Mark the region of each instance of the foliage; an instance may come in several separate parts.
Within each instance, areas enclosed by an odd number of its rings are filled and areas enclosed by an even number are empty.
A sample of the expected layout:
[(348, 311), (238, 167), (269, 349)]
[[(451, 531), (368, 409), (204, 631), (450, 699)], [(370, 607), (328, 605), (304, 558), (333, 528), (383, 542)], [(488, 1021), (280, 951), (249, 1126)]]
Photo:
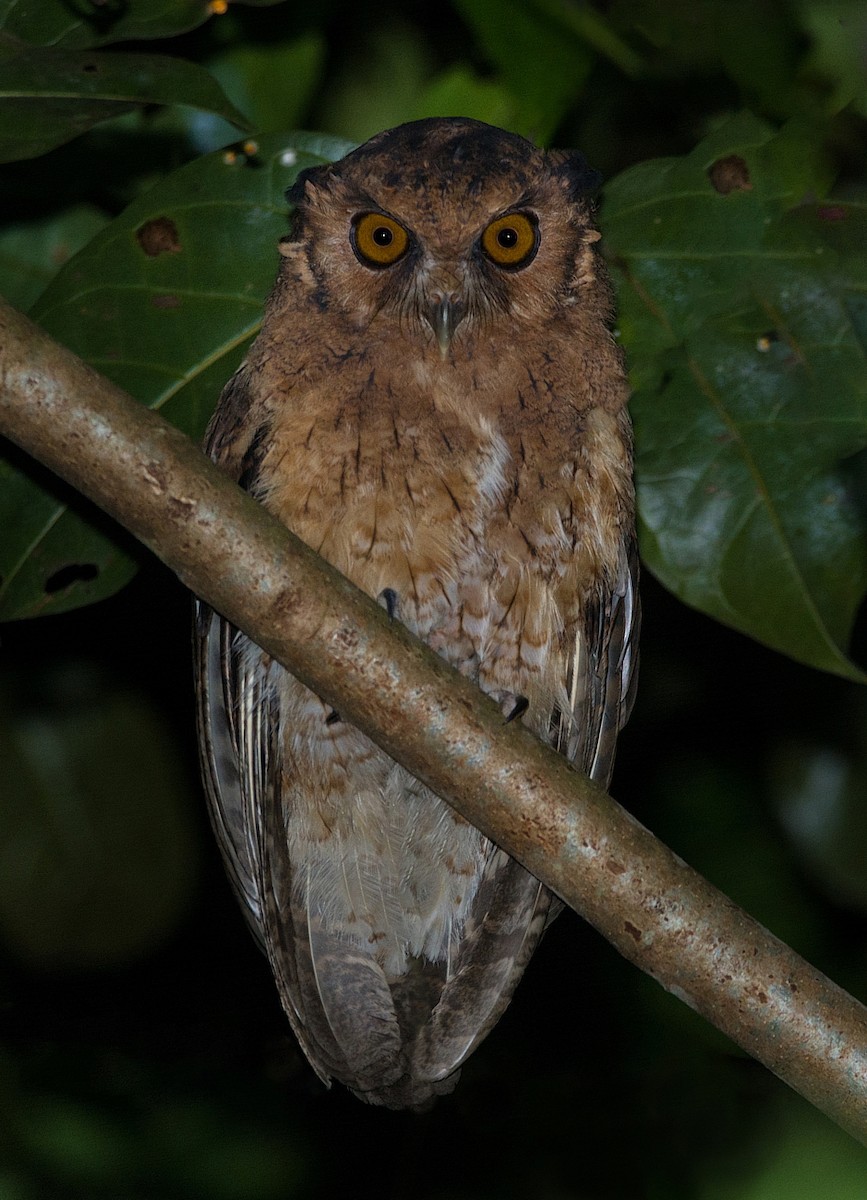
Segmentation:
[(618, 175), (606, 193), (605, 223), (621, 276), (620, 318), (624, 341), (634, 358), (637, 470), (645, 561), (682, 599), (806, 663), (858, 677), (841, 653), (867, 586), (867, 516), (843, 464), (867, 446), (867, 313), (861, 300), (867, 276), (867, 208), (862, 202), (824, 202), (829, 176), (810, 130), (793, 120), (779, 134), (750, 116), (726, 121), (684, 158), (651, 160)]
[[(795, 111), (781, 133), (747, 115), (727, 117), (684, 158), (650, 159), (611, 180), (601, 215), (620, 280), (621, 331), (634, 374), (643, 552), (647, 566), (687, 602), (809, 664), (861, 678), (844, 653), (867, 582), (864, 517), (849, 465), (867, 443), (864, 206), (856, 200), (824, 202), (837, 170), (828, 151), (829, 121), (804, 115), (804, 85), (776, 39), (771, 72)], [(252, 152), (193, 159), (138, 196), (57, 275), (32, 310), (38, 320), (90, 362), (193, 434), (200, 434), (221, 380), (226, 378), (250, 337), (273, 271), (273, 245), (285, 225), (284, 189), (308, 158), (305, 141), (281, 132)], [(63, 47), (26, 44), (35, 35), (21, 4), (8, 3), (0, 50), (7, 90), (6, 156), (32, 157), (118, 111), (169, 103), (190, 123), (189, 105), (208, 111), (217, 129), (247, 124), (202, 65), (166, 56), (90, 49), (84, 21), (62, 31)], [(590, 11), (461, 0), (458, 10), (496, 71), (495, 117), (546, 140), (560, 127), (602, 53), (629, 77), (646, 68), (614, 19), (606, 23)], [(6, 462), (0, 495), (4, 523), (18, 532), (2, 548), (2, 614), (7, 618), (61, 611), (111, 593), (131, 576), (135, 562), (61, 495)], [(238, 39), (213, 53), (217, 73), (255, 105), (260, 128), (278, 127), (281, 68), (310, 90), (322, 65), (321, 40), (308, 31), (259, 50)], [(397, 66), (397, 77), (368, 115), (385, 122), (425, 112), (430, 101), (489, 116), (493, 97), (470, 73), (434, 76), (429, 57), (406, 26), (377, 48)], [(112, 25), (105, 13), (89, 41), (164, 36), (193, 23), (191, 16), (140, 3)], [(769, 68), (728, 45), (728, 17), (717, 30), (730, 76), (761, 99)], [(343, 71), (328, 102), (333, 120), (369, 95), (369, 77)], [(642, 31), (656, 45), (675, 46), (673, 18), (626, 7), (619, 21), (655, 18)], [(415, 111), (389, 111), (400, 91), (400, 71), (408, 93), (432, 79)], [(706, 30), (693, 29), (695, 60), (712, 58)], [(243, 257), (230, 254), (238, 217), (249, 232)], [(323, 142), (315, 151), (327, 158), (344, 153), (347, 142)], [(856, 83), (850, 64), (833, 94)], [(165, 245), (148, 241), (148, 230), (167, 230)]]
[[(867, 765), (859, 611), (867, 588), (867, 417), (866, 10), (858, 0), (611, 0), (454, 0), (445, 6), (185, 0), (0, 0), (0, 291), (97, 368), (196, 437), (255, 330), (289, 216), (283, 191), (303, 166), (335, 157), (376, 130), (424, 115), (472, 115), (554, 145), (578, 145), (607, 176), (599, 214), (618, 292), (618, 333), (630, 361), (647, 615), (641, 699), (624, 741), (617, 791), (699, 868), (851, 987), (862, 985), (867, 872), (863, 794)], [(1, 989), (8, 1051), (0, 1069), (0, 1196), (272, 1196), (364, 1193), (348, 1166), (391, 1129), (398, 1163), (377, 1178), (377, 1195), (774, 1196), (853, 1195), (866, 1184), (864, 1164), (824, 1123), (743, 1062), (724, 1066), (726, 1049), (689, 1014), (565, 922), (553, 931), (505, 1026), (474, 1061), (458, 1094), (417, 1126), (320, 1093), (291, 1051), (272, 1049), (284, 1030), (267, 982), (214, 869), (198, 882), (184, 638), (185, 598), (111, 523), (11, 448), (0, 459), (0, 599), (8, 671), (0, 700), (4, 793), (0, 809), (0, 930), (11, 964)], [(136, 1014), (154, 971), (167, 1015), (139, 1039), (102, 1029), (108, 1008)], [(592, 1152), (629, 1138), (636, 1165), (600, 1156), (575, 1176), (573, 1113)], [(352, 1122), (345, 1163), (334, 1162), (322, 1130), (339, 1112)], [(469, 1155), (463, 1183), (440, 1161), (446, 1140)], [(55, 1049), (41, 1058), (25, 1017), (34, 1012)], [(807, 1164), (822, 1160), (836, 1181), (811, 1182)], [(72, 1017), (41, 998), (58, 989)], [(420, 1153), (436, 1163), (431, 1175), (413, 1165)], [(187, 928), (183, 952), (170, 937)]]

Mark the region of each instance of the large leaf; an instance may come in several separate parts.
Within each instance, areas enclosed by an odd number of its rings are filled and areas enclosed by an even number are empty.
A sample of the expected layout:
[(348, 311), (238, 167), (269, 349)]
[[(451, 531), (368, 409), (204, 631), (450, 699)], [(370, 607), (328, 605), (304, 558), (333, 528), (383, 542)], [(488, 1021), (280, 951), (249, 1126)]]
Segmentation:
[[(0, 31), (35, 45), (80, 49), (104, 45), (114, 42), (168, 37), (191, 30), (223, 11), (220, 5), (211, 6), (206, 0), (103, 0), (97, 3), (89, 0), (0, 0)], [(240, 0), (248, 6), (267, 7), (284, 0)]]
[(621, 329), (632, 367), (642, 553), (653, 572), (684, 601), (800, 661), (853, 678), (865, 678), (844, 656), (851, 626), (867, 585), (867, 518), (855, 455), (867, 446), (867, 209), (855, 203), (816, 202), (828, 183), (806, 137), (793, 127), (778, 134), (751, 117), (729, 121), (685, 158), (651, 161), (624, 173), (607, 188), (603, 213), (606, 238), (618, 271)]
[[(301, 168), (343, 156), (351, 145), (333, 138), (300, 133), (261, 139), (257, 155), (216, 153), (179, 169), (131, 205), (61, 271), (37, 303), (33, 316), (54, 336), (133, 395), (195, 437), (201, 434), (222, 386), (241, 359), (258, 326), (277, 263), (276, 243), (288, 228), (284, 192)], [(0, 619), (64, 611), (113, 593), (134, 573), (135, 563), (91, 508), (45, 478), (45, 474), (13, 457), (0, 465), (0, 578)]]
[(34, 157), (72, 139), (95, 124), (145, 104), (184, 105), (212, 112), (243, 129), (250, 129), (248, 121), (229, 101), (214, 78), (201, 66), (181, 59), (164, 56), (103, 52), (58, 51), (34, 48), (0, 34), (0, 163)]

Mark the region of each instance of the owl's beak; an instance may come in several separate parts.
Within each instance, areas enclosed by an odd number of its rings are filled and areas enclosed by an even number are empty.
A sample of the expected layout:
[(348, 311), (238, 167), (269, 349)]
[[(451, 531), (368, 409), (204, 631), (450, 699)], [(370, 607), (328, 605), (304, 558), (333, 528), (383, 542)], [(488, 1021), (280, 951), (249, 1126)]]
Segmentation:
[(452, 293), (446, 294), (437, 293), (427, 307), (426, 317), (433, 331), (442, 356), (446, 357), (455, 331), (467, 312), (465, 303)]

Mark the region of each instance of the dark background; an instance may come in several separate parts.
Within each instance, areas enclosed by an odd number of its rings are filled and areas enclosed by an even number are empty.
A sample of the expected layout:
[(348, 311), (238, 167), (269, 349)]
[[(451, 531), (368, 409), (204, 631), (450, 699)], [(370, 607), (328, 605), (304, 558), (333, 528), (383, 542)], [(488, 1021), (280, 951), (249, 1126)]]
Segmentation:
[[(250, 1200), (303, 1196), (619, 1198), (848, 1198), (867, 1194), (865, 1153), (688, 1010), (625, 962), (592, 930), (568, 911), (549, 931), (502, 1023), (469, 1062), (456, 1093), (422, 1116), (373, 1110), (315, 1080), (289, 1034), (269, 974), (233, 902), (207, 822), (195, 756), (187, 594), (165, 569), (143, 555), (140, 575), (116, 597), (62, 616), (7, 624), (0, 632), (3, 793), (0, 797), (0, 1200), (40, 1197), (220, 1198)], [(746, 107), (775, 122), (797, 114), (828, 120), (826, 148), (849, 194), (863, 186), (865, 100), (837, 101), (852, 68), (821, 22), (855, 6), (783, 3), (574, 5), (617, 39), (609, 54), (586, 38), (576, 52), (572, 86), (541, 87), (522, 22), (538, 5), (484, 5), (368, 4), (283, 5), (233, 13), (157, 48), (211, 65), (233, 97), (266, 130), (293, 125), (358, 139), (416, 114), (420, 94), (447, 102), (557, 145), (579, 146), (609, 176), (645, 158), (685, 153), (723, 116)], [(859, 685), (797, 665), (680, 604), (645, 573), (641, 682), (634, 716), (621, 741), (613, 794), (700, 871), (846, 988), (866, 996), (865, 702)], [(83, 201), (95, 222), (109, 218), (152, 179), (228, 136), (224, 128), (154, 112), (101, 127), (49, 155), (0, 171), (5, 233), (0, 234), (0, 286), (34, 299), (49, 268), (19, 248), (42, 237), (37, 225)], [(856, 630), (854, 658), (865, 665), (865, 637)]]

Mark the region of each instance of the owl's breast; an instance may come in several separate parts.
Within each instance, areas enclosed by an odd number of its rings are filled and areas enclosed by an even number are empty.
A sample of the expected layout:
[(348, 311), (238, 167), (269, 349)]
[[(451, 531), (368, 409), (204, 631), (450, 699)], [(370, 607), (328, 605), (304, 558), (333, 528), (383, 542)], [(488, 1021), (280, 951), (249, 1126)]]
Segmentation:
[(295, 387), (274, 406), (268, 451), (261, 464), (264, 503), (295, 533), (375, 599), (387, 592), (397, 599), (397, 618), (491, 692), (528, 691), (551, 701), (565, 674), (562, 650), (591, 587), (619, 561), (621, 536), (620, 514), (631, 490), (628, 446), (622, 443), (617, 414), (576, 402), (574, 391), (506, 360), (483, 371), (469, 360), (459, 368), (394, 353), (391, 362), (360, 357), (349, 367)]
[(352, 396), (324, 385), (292, 407), (284, 408), (274, 422), (269, 450), (262, 463), (263, 503), (297, 535), (374, 598), (389, 588), (400, 598), (399, 618), (421, 636), (428, 636), (455, 606), (458, 589), (496, 569), (485, 535), (494, 513), (503, 507), (514, 473), (511, 451), (495, 419), (474, 413), (471, 398), (464, 393), (461, 404), (445, 389), (423, 392), (409, 378), (400, 389), (395, 379), (370, 372)]

